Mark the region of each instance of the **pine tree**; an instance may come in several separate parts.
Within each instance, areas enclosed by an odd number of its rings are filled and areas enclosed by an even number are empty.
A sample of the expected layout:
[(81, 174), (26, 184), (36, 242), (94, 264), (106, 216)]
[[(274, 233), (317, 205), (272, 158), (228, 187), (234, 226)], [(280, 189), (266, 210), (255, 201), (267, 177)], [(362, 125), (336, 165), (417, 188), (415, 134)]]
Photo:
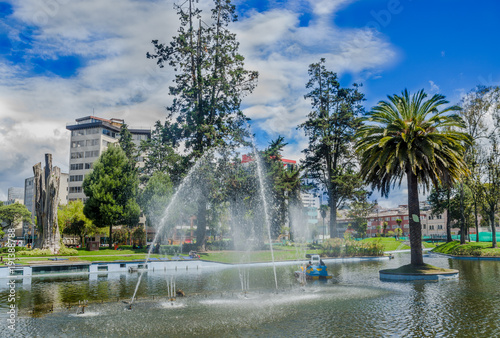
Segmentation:
[(364, 95), (358, 91), (358, 85), (354, 83), (353, 88), (342, 88), (338, 81), (336, 73), (327, 70), (325, 66), (325, 59), (321, 59), (319, 63), (311, 64), (308, 71), (310, 79), (306, 86), (310, 91), (304, 99), (311, 99), (312, 109), (306, 121), (297, 127), (304, 130), (306, 135), (309, 139), (309, 146), (302, 152), (306, 155), (302, 165), (307, 172), (308, 177), (322, 184), (328, 192), (330, 213), (330, 237), (337, 237), (337, 227), (336, 223), (337, 209), (345, 200), (350, 198), (356, 189), (361, 188), (362, 184), (355, 172), (355, 160), (352, 149), (355, 133), (360, 124), (358, 116), (364, 112), (361, 103), (364, 99)]
[[(174, 98), (172, 105), (168, 109), (168, 120), (176, 119), (168, 126), (174, 148), (183, 143), (187, 157), (191, 164), (208, 150), (217, 147), (233, 147), (241, 144), (247, 134), (245, 127), (246, 120), (240, 108), (242, 97), (255, 89), (258, 72), (244, 70), (244, 57), (238, 53), (239, 44), (234, 33), (231, 33), (228, 27), (231, 22), (236, 21), (235, 9), (230, 0), (215, 0), (208, 25), (201, 18), (201, 10), (195, 7), (194, 0), (188, 0), (188, 7), (177, 6), (180, 23), (179, 33), (168, 45), (152, 40), (155, 50), (153, 54), (147, 53), (148, 58), (156, 59), (159, 66), (163, 68), (166, 63), (176, 71), (175, 85), (171, 86), (169, 92)], [(198, 203), (197, 223), (197, 246), (204, 246), (207, 221), (207, 201), (208, 191), (202, 191)]]

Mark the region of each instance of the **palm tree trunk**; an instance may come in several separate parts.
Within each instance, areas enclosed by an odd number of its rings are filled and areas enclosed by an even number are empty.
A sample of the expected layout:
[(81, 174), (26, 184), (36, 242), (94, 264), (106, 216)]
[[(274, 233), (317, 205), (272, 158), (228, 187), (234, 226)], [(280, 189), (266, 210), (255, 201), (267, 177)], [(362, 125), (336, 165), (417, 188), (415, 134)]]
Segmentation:
[(448, 186), (447, 195), (447, 201), (446, 218), (447, 216), (446, 225), (447, 239), (447, 243), (451, 242), (452, 241), (451, 230), (451, 223), (449, 209), (450, 211), (450, 196), (451, 192), (449, 187)]
[(409, 221), (410, 238), (411, 256), (411, 265), (423, 265), (422, 242), (422, 232), (421, 228), (419, 204), (418, 191), (418, 185), (417, 176), (413, 173), (411, 169), (407, 169), (408, 191), (408, 199)]
[(464, 192), (463, 183), (460, 183), (460, 244), (465, 244), (466, 240), (466, 229), (465, 224), (464, 205)]

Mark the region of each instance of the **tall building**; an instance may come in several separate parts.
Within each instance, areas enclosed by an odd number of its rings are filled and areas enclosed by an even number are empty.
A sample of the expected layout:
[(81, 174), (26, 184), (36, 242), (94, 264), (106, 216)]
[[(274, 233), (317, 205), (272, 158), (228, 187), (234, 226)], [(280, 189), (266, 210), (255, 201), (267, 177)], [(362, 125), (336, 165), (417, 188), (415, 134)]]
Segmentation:
[[(76, 124), (68, 124), (66, 128), (71, 131), (69, 170), (68, 197), (68, 201), (78, 200), (79, 199), (85, 201), (85, 196), (82, 186), (85, 175), (92, 169), (94, 163), (107, 148), (109, 144), (113, 144), (119, 142), (121, 126), (125, 123), (123, 119), (117, 119), (113, 118), (109, 120), (93, 116), (87, 116), (75, 120)], [(151, 129), (138, 129), (128, 128), (133, 136), (133, 141), (136, 145), (140, 144), (141, 140), (147, 140), (151, 135)]]
[(24, 200), (24, 189), (20, 187), (10, 187), (12, 188), (8, 188), (8, 201), (15, 200)]

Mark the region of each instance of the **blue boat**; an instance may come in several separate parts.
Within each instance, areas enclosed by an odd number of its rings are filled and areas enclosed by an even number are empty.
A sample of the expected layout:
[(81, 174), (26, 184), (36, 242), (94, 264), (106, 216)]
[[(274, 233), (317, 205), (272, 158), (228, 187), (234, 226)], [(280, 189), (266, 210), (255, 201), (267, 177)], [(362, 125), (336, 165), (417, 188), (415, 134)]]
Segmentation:
[(310, 280), (331, 279), (332, 275), (328, 274), (327, 270), (327, 266), (324, 264), (319, 255), (311, 255), (311, 259), (306, 266), (301, 266), (299, 271), (295, 271), (295, 276), (299, 278), (304, 276), (306, 280)]

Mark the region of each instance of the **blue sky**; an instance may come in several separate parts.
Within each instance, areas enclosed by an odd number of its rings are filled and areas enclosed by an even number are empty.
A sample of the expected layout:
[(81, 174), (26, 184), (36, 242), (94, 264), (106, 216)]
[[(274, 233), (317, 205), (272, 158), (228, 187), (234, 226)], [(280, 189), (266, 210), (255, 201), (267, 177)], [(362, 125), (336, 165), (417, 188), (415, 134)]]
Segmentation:
[[(255, 0), (249, 1), (235, 0), (240, 20), (231, 27), (241, 43), (240, 51), (246, 58), (246, 68), (260, 71), (258, 88), (243, 100), (243, 110), (253, 120), (252, 125), (261, 147), (281, 134), (289, 144), (284, 153), (288, 158), (299, 159), (307, 140), (295, 127), (304, 120), (311, 106), (304, 99), (308, 65), (324, 57), (330, 70), (337, 72), (344, 87), (356, 82), (363, 84), (367, 110), (388, 95), (398, 93), (407, 88), (413, 92), (423, 88), (430, 94), (442, 93), (454, 104), (459, 102), (462, 95), (477, 85), (500, 85), (500, 75), (498, 34), (500, 30), (500, 5), (497, 1), (407, 0)], [(171, 103), (166, 91), (173, 78), (173, 70), (157, 68), (153, 61), (146, 59), (145, 53), (152, 50), (151, 39), (168, 42), (179, 25), (171, 0), (91, 0), (79, 1), (57, 0), (0, 0), (0, 159), (0, 200), (5, 200), (8, 186), (23, 186), (24, 179), (32, 175), (32, 166), (43, 159), (43, 153), (54, 153), (54, 163), (66, 171), (69, 163), (69, 133), (64, 127), (76, 118), (93, 114), (106, 118), (123, 118), (132, 126), (149, 127), (166, 116), (164, 107)], [(383, 200), (386, 206), (398, 204), (404, 199), (404, 187), (393, 192), (388, 200)], [(199, 0), (206, 13), (213, 2), (206, 0)]]

